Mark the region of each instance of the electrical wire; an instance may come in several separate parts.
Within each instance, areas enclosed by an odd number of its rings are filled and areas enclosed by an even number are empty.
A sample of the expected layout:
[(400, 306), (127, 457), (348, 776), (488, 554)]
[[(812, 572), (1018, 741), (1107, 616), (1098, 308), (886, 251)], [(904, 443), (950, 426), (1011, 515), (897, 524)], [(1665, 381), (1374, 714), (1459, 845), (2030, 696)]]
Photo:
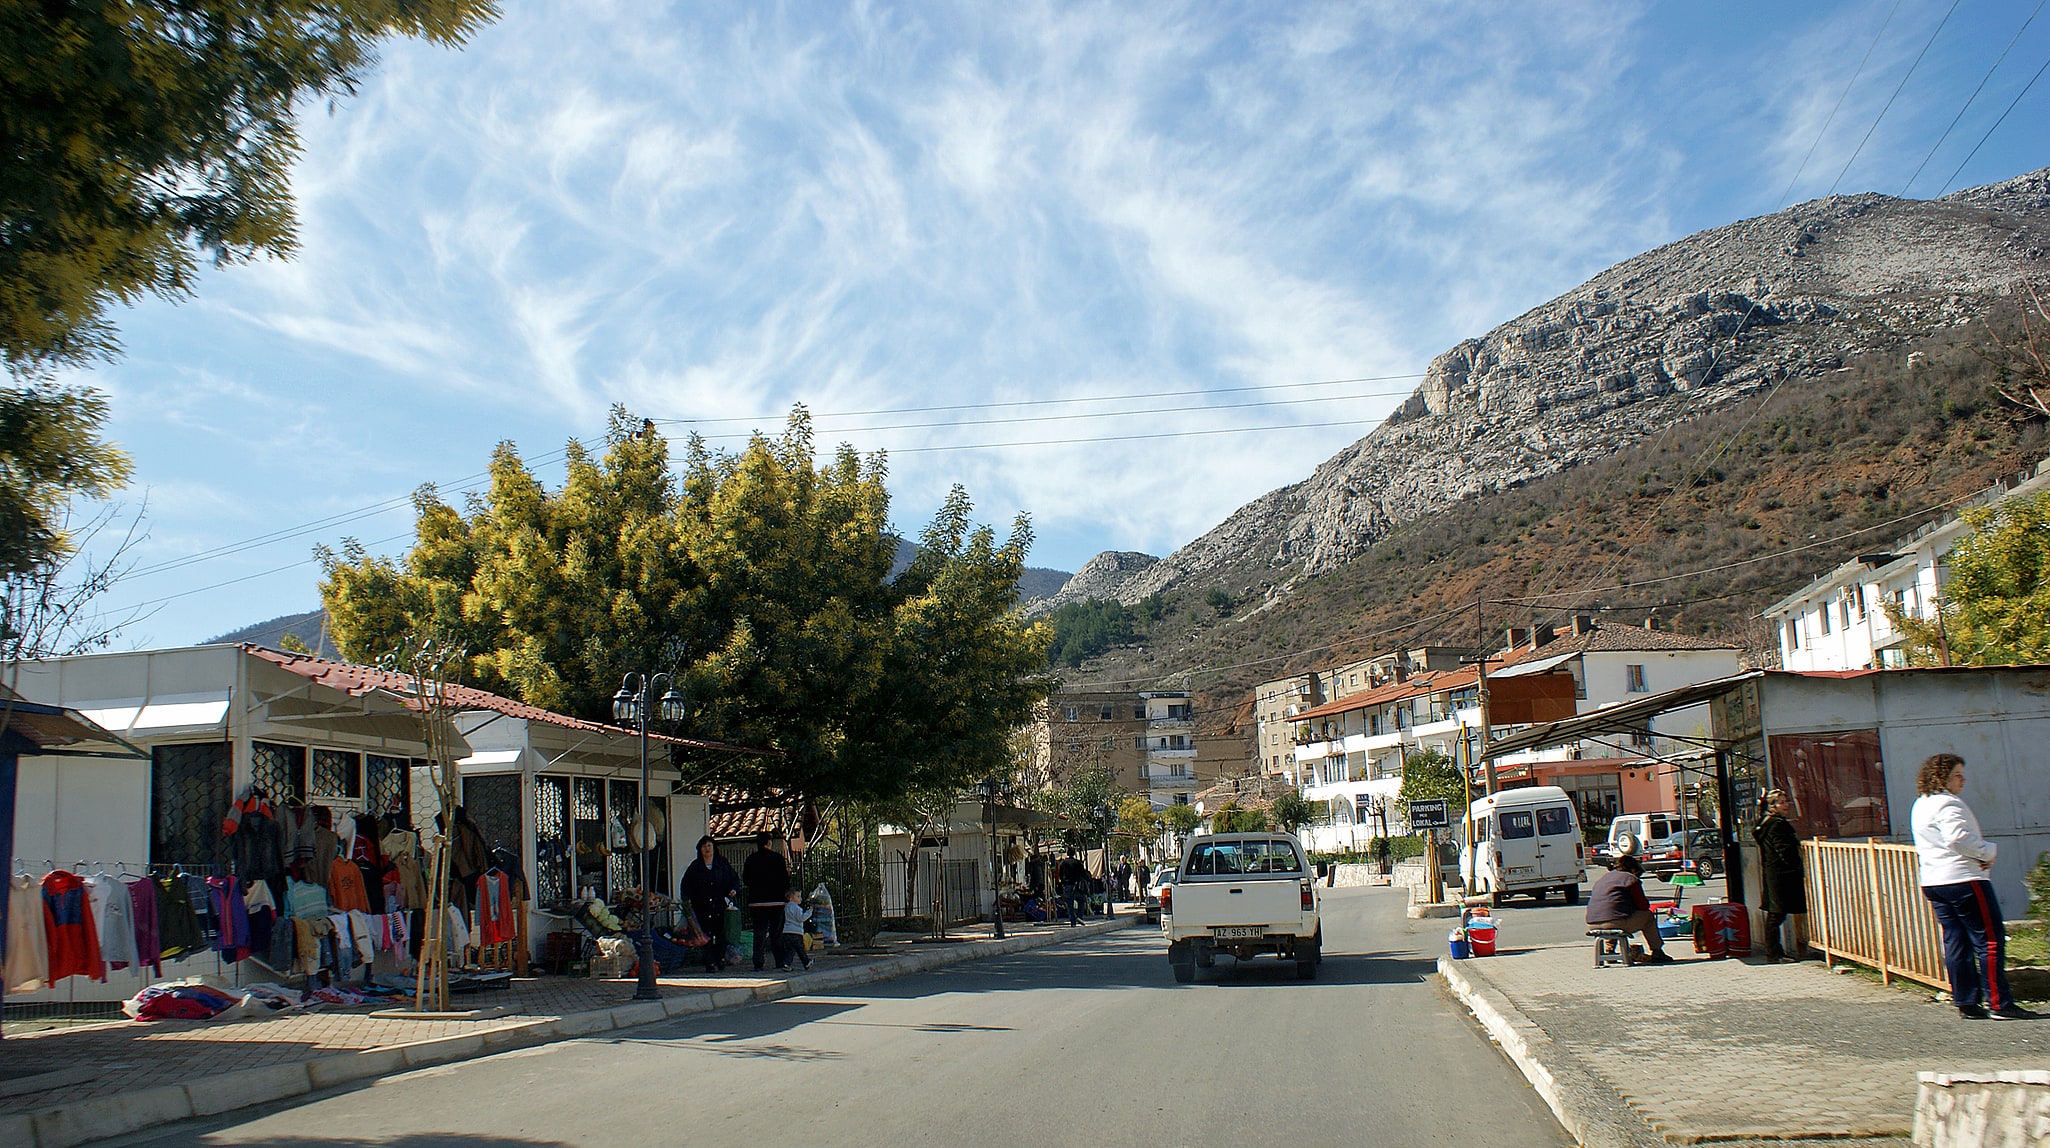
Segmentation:
[(1959, 176), (1965, 167), (2001, 125), (2007, 117), (2042, 77), (2046, 70), (2050, 70), (2050, 58), (2046, 58), (2044, 65), (2039, 68), (2030, 80), (2014, 98), (2000, 116), (1974, 146), (1957, 168), (1945, 182), (1938, 195), (1943, 194)]
[(1831, 185), (1828, 194), (1834, 194), (1840, 183), (1895, 101), (1958, 6), (1961, 0), (1952, 0), (1952, 4), (1938, 24), (1871, 124)]
[(2006, 46), (1986, 72), (1970, 95), (1903, 186), (1898, 196), (1905, 198), (1909, 189), (1935, 155), (1996, 71), (2009, 55), (2012, 49), (2050, 0), (2039, 0), (2038, 5), (2025, 20)]
[(1775, 212), (1784, 207), (1794, 188), (1841, 108), (1901, 5), (1902, 0), (1895, 0), (1894, 4), (1839, 97), (1837, 102), (1819, 130), (1810, 148), (1779, 199), (1779, 205), (1774, 208)]

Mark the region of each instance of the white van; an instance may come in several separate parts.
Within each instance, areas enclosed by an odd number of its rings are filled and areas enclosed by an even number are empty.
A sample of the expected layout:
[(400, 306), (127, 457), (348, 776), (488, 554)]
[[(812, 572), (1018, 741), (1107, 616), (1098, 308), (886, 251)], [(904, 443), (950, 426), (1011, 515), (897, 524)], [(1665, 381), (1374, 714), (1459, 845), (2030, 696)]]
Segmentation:
[[(1497, 906), (1509, 895), (1524, 893), (1543, 899), (1551, 890), (1561, 892), (1568, 904), (1578, 904), (1586, 855), (1574, 802), (1561, 787), (1554, 786), (1513, 788), (1472, 802), (1468, 821), (1460, 824), (1460, 869), (1466, 888), (1475, 893), (1486, 893)], [(1467, 838), (1469, 823), (1473, 839)]]

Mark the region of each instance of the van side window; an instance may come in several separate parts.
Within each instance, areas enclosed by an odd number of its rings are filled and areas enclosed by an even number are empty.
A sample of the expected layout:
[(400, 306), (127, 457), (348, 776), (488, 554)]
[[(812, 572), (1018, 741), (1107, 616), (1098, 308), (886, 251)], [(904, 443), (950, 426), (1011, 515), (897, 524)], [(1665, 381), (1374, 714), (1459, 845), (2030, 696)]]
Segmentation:
[(1563, 807), (1550, 807), (1537, 810), (1536, 817), (1538, 832), (1545, 836), (1555, 836), (1569, 833), (1573, 830), (1571, 811)]
[(1500, 815), (1501, 835), (1503, 839), (1523, 839), (1533, 837), (1535, 832), (1533, 814), (1527, 811), (1504, 812)]

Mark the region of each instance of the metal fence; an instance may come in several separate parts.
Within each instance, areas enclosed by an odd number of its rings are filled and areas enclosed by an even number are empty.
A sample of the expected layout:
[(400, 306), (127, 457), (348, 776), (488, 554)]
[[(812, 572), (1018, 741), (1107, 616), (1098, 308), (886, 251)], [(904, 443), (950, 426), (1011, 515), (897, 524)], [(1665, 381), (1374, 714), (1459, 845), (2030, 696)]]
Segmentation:
[(983, 868), (977, 861), (948, 859), (924, 853), (914, 858), (886, 858), (882, 863), (882, 917), (921, 920), (936, 929), (978, 920), (984, 916), (989, 891), (983, 885)]
[(1869, 840), (1865, 842), (1821, 841), (1803, 841), (1811, 945), (1823, 952), (1829, 964), (1839, 957), (1876, 968), (1888, 984), (1896, 975), (1946, 990), (1950, 986), (1944, 964), (1940, 927), (1919, 886), (1917, 853), (1913, 847)]

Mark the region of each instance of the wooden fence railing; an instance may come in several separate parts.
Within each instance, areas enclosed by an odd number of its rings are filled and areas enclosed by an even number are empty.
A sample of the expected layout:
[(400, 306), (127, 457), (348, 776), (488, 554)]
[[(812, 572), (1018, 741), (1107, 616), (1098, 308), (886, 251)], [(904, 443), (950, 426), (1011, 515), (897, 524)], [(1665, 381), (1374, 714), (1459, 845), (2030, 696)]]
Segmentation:
[(1897, 976), (1948, 989), (1940, 929), (1928, 901), (1919, 892), (1917, 853), (1913, 847), (1881, 842), (1803, 841), (1811, 945), (1824, 953), (1826, 962), (1840, 957), (1878, 969), (1887, 983)]

